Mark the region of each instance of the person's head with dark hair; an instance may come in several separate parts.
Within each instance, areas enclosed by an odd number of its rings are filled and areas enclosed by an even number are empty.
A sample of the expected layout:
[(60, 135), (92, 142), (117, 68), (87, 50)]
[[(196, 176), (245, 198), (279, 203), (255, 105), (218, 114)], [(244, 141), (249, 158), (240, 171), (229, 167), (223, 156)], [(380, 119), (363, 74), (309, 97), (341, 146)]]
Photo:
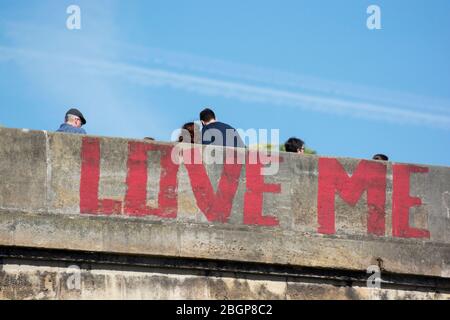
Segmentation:
[(200, 133), (199, 126), (193, 122), (190, 122), (186, 123), (182, 126), (180, 135), (178, 139), (178, 142), (192, 143), (199, 143), (200, 135)]
[(201, 132), (201, 143), (205, 145), (209, 145), (240, 148), (244, 148), (245, 145), (240, 136), (237, 130), (228, 124), (216, 120), (215, 114), (210, 108), (206, 108), (200, 112), (200, 119), (203, 126)]
[(215, 113), (210, 109), (208, 108), (206, 108), (200, 112), (200, 119), (203, 125), (205, 126), (215, 121), (216, 119)]
[(305, 150), (304, 144), (305, 144), (303, 140), (293, 137), (292, 137), (288, 139), (285, 144), (285, 151), (288, 152), (303, 154)]
[(387, 156), (383, 154), (378, 154), (374, 155), (372, 159), (375, 160), (383, 161), (387, 161), (389, 160), (388, 156)]

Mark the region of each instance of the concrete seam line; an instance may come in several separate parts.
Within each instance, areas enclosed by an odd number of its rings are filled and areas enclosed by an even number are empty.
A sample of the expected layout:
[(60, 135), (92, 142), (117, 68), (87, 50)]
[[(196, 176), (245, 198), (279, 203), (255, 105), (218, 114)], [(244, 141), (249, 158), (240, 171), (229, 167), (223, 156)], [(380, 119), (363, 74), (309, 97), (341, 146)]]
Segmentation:
[(49, 191), (51, 178), (51, 173), (50, 152), (49, 137), (48, 132), (44, 130), (43, 132), (45, 136), (46, 154), (46, 174), (45, 191), (46, 195), (45, 204), (46, 209), (50, 211), (50, 189)]

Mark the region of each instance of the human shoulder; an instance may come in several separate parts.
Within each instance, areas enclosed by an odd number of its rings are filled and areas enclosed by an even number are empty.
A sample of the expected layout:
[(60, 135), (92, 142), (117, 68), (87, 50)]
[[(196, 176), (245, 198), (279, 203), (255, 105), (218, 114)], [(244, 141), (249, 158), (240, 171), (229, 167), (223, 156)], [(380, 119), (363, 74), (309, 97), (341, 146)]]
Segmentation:
[(225, 129), (233, 129), (234, 131), (234, 128), (230, 125), (226, 123), (220, 122), (216, 121), (218, 122), (215, 122), (215, 123), (218, 128)]
[(85, 130), (82, 128), (77, 128), (67, 124), (68, 123), (65, 123), (60, 126), (60, 127), (56, 132), (72, 133), (79, 134), (87, 134)]

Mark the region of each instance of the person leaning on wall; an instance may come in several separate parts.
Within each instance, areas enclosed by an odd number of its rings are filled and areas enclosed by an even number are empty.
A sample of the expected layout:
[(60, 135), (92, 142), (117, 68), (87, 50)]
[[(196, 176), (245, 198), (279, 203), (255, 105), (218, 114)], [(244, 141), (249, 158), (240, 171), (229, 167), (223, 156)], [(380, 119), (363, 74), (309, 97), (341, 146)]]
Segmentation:
[(86, 121), (83, 115), (78, 109), (72, 108), (66, 112), (65, 119), (65, 121), (56, 132), (60, 132), (78, 134), (87, 134), (85, 130), (81, 127), (86, 124)]
[(285, 143), (285, 151), (288, 152), (300, 154), (304, 154), (305, 152), (305, 144), (303, 140), (294, 137), (290, 137)]
[(207, 145), (221, 146), (228, 147), (241, 148), (245, 148), (245, 145), (236, 129), (228, 124), (218, 121), (217, 121), (215, 113), (210, 108), (206, 108), (200, 112), (200, 120), (203, 126), (201, 135), (202, 139), (202, 144)]
[(389, 160), (388, 156), (387, 156), (383, 154), (377, 154), (373, 156), (372, 160), (385, 161), (389, 161)]
[(182, 126), (180, 136), (179, 134), (178, 142), (197, 144), (201, 143), (200, 138), (201, 140), (200, 131), (200, 127), (194, 122), (189, 122), (187, 123), (186, 123)]

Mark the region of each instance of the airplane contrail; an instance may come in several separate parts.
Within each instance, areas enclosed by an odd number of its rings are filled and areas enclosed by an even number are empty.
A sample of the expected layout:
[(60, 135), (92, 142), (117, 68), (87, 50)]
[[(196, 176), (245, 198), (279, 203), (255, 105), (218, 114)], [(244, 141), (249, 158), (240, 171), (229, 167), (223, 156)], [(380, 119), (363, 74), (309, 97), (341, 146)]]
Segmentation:
[(443, 129), (450, 129), (450, 116), (436, 109), (432, 113), (419, 110), (413, 110), (390, 105), (386, 103), (379, 103), (368, 101), (353, 101), (347, 97), (324, 96), (319, 93), (312, 94), (304, 92), (300, 89), (294, 90), (288, 90), (247, 83), (228, 79), (224, 80), (159, 68), (152, 68), (114, 61), (98, 59), (87, 59), (78, 57), (33, 50), (22, 48), (6, 47), (0, 46), (0, 59), (23, 60), (39, 60), (67, 62), (68, 66), (77, 66), (80, 71), (87, 71), (124, 79), (142, 86), (165, 86), (209, 96), (218, 96), (240, 100), (278, 106), (295, 107), (313, 111), (346, 115), (360, 118), (381, 120), (396, 123), (405, 123), (417, 125), (426, 125)]

